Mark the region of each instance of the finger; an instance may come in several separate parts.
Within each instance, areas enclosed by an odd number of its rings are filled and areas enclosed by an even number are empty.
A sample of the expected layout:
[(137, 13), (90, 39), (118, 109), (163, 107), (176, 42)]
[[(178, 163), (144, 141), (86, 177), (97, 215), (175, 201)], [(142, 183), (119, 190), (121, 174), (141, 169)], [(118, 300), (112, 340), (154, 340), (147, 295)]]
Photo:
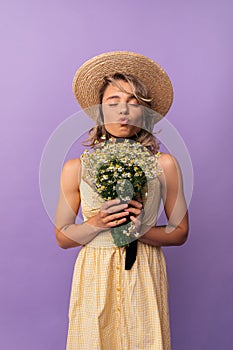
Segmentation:
[(128, 212), (123, 211), (118, 213), (112, 214), (107, 216), (103, 219), (104, 223), (108, 223), (112, 221), (124, 219), (124, 217), (126, 221), (126, 218), (129, 214), (129, 212)]
[(108, 214), (107, 210), (101, 210), (100, 209), (99, 214), (102, 219), (108, 216)]
[(136, 208), (141, 209), (143, 205), (142, 204), (141, 202), (135, 200), (131, 200), (127, 203), (129, 204)]
[[(134, 223), (136, 230), (136, 231), (140, 231), (141, 223), (141, 221), (133, 216), (130, 216), (131, 221)], [(138, 232), (139, 234), (141, 233), (139, 232)]]
[(136, 224), (140, 224), (141, 222), (139, 219), (134, 216), (130, 216), (130, 220), (132, 221)]
[(120, 203), (120, 199), (119, 198), (115, 198), (115, 199), (107, 201), (104, 202), (101, 207), (101, 210), (105, 210), (109, 207), (113, 205), (116, 205)]
[(128, 204), (126, 203), (122, 204), (116, 205), (110, 207), (105, 210), (108, 214), (115, 213), (120, 211), (127, 210), (128, 206)]
[(140, 209), (135, 208), (131, 207), (130, 207), (126, 209), (128, 210), (127, 211), (135, 215), (135, 216), (139, 216), (141, 214), (142, 210)]
[(118, 226), (122, 224), (126, 221), (126, 218), (121, 218), (123, 219), (117, 219), (113, 221), (110, 221), (108, 224), (109, 227), (114, 227)]

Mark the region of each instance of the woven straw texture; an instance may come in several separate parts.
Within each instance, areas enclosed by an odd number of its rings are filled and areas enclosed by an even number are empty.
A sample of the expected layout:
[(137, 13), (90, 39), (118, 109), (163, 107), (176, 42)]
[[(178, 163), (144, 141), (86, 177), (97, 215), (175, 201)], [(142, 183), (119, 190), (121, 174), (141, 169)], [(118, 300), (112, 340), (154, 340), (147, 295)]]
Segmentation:
[[(104, 231), (87, 244), (83, 246), (77, 258), (74, 270), (69, 312), (69, 326), (66, 350), (170, 350), (170, 334), (168, 300), (168, 286), (166, 264), (162, 249), (138, 242), (138, 249), (137, 258), (131, 270), (124, 270), (125, 258), (125, 248), (119, 248), (114, 245), (110, 231)], [(88, 184), (81, 180), (80, 189), (83, 215), (85, 220), (95, 214), (102, 202)], [(158, 208), (161, 198), (159, 181), (157, 177), (150, 184), (149, 196), (147, 200), (150, 211), (145, 213), (145, 222), (149, 225), (156, 222)]]
[(79, 68), (74, 77), (72, 86), (73, 92), (80, 106), (84, 110), (99, 104), (98, 92), (102, 85), (104, 77), (116, 73), (123, 73), (133, 75), (144, 83), (144, 84), (149, 90), (152, 100), (152, 109), (163, 116), (165, 116), (170, 108), (173, 100), (173, 90), (171, 82), (166, 72), (162, 68), (161, 66), (151, 59), (142, 55), (130, 52), (122, 51), (118, 51), (116, 52), (110, 52), (96, 56), (86, 62)]

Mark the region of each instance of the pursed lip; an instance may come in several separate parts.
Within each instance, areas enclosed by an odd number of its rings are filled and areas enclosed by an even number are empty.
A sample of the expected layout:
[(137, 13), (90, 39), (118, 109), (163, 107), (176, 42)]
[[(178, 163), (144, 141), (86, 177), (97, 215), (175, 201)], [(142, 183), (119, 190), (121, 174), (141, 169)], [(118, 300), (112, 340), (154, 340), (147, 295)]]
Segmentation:
[(125, 117), (120, 117), (122, 118), (119, 118), (118, 122), (121, 124), (128, 124), (129, 119)]

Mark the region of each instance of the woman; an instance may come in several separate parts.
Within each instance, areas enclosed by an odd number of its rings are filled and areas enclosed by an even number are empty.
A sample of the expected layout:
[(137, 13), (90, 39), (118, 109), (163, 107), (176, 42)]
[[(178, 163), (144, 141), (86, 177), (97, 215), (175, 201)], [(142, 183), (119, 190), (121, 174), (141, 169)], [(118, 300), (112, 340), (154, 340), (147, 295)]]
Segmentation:
[[(80, 105), (98, 124), (90, 132), (89, 144), (94, 147), (109, 139), (113, 142), (126, 139), (142, 143), (154, 156), (154, 164), (157, 176), (150, 182), (146, 204), (138, 200), (121, 201), (117, 198), (105, 202), (85, 180), (85, 163), (83, 157), (66, 161), (62, 171), (60, 196), (57, 209), (55, 231), (58, 244), (64, 249), (84, 245), (80, 251), (75, 265), (69, 311), (69, 327), (67, 343), (67, 350), (100, 350), (126, 349), (131, 350), (170, 350), (170, 335), (168, 301), (168, 287), (165, 261), (161, 246), (184, 245), (188, 235), (188, 215), (183, 190), (181, 173), (178, 163), (172, 155), (158, 152), (158, 143), (152, 134), (153, 124), (167, 113), (172, 103), (173, 93), (170, 81), (167, 75), (157, 63), (144, 56), (127, 52), (112, 52), (95, 57), (84, 64), (76, 73), (73, 83), (73, 90)], [(129, 248), (116, 246), (113, 241), (111, 230), (115, 227), (120, 227), (128, 220), (133, 221), (135, 232), (140, 233), (136, 247), (134, 243)], [(156, 226), (157, 214), (161, 198), (168, 221), (167, 226)], [(84, 220), (83, 224), (74, 224), (81, 203)], [(90, 107), (98, 105), (97, 109)]]

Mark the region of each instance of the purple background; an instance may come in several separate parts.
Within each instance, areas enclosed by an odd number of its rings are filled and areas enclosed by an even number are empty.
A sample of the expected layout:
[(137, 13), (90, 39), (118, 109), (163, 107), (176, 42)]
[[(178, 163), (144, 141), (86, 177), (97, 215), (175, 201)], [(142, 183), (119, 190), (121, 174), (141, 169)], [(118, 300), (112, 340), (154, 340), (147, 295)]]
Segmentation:
[(52, 226), (41, 201), (39, 183), (39, 166), (43, 149), (52, 132), (65, 119), (79, 109), (71, 93), (71, 81), (76, 70), (86, 59), (103, 52), (117, 50), (135, 51), (146, 55), (158, 61), (168, 72), (173, 82), (175, 93), (175, 100), (168, 118), (182, 135), (192, 158), (195, 178), (193, 198), (190, 207), (190, 234), (188, 242), (184, 246), (164, 248), (169, 276), (171, 325), (173, 350), (230, 349), (233, 343), (232, 324), (233, 319), (232, 304), (233, 287), (232, 258), (233, 241), (231, 216), (232, 206), (232, 157), (230, 153), (232, 136), (232, 11), (231, 1), (191, 1), (139, 1), (135, 0), (121, 1), (64, 1), (58, 0), (34, 1), (30, 0), (1, 1), (0, 9), (1, 61), (0, 71), (1, 91), (1, 211), (0, 226), (1, 232), (0, 277), (1, 281), (0, 310), (0, 348), (8, 350), (65, 350), (68, 308), (73, 265), (78, 250), (62, 250), (56, 244)]

